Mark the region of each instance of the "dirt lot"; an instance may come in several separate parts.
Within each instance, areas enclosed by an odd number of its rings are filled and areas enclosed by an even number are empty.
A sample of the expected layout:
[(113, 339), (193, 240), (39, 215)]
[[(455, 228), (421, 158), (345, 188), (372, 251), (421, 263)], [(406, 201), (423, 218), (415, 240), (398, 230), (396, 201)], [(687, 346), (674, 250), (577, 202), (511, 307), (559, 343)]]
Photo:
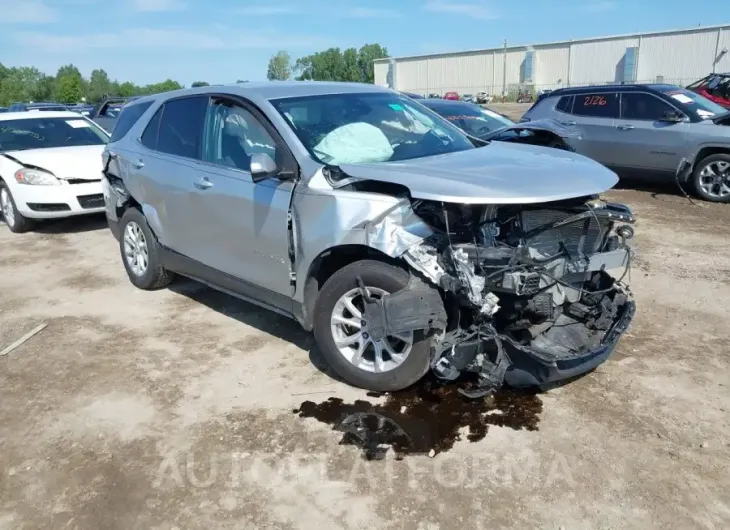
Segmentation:
[[(727, 339), (730, 326), (730, 207), (690, 203), (670, 190), (655, 192), (620, 190), (606, 196), (632, 205), (639, 219), (636, 241), (640, 253), (630, 279), (640, 308), (633, 326), (610, 361), (591, 374), (567, 386), (536, 397), (501, 393), (489, 413), (488, 430), (482, 440), (471, 443), (466, 436), (430, 459), (426, 454), (370, 461), (325, 423), (293, 413), (305, 400), (386, 403), (328, 377), (311, 338), (290, 321), (187, 281), (151, 294), (134, 289), (125, 277), (116, 243), (99, 218), (48, 224), (35, 233), (15, 236), (0, 224), (0, 350), (44, 321), (49, 326), (0, 361), (0, 528), (406, 528), (730, 528), (730, 377)], [(419, 421), (428, 422), (431, 409), (423, 409)]]

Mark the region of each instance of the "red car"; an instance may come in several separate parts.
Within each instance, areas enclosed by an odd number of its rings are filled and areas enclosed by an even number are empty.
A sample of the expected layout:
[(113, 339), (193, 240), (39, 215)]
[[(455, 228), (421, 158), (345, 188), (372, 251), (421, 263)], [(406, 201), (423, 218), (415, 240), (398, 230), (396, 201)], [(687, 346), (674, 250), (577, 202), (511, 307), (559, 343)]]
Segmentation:
[(724, 107), (730, 109), (730, 73), (720, 74), (714, 73), (686, 87), (687, 88)]
[(459, 101), (460, 97), (458, 93), (454, 91), (449, 91), (451, 92), (446, 92), (443, 97), (444, 100), (452, 100)]

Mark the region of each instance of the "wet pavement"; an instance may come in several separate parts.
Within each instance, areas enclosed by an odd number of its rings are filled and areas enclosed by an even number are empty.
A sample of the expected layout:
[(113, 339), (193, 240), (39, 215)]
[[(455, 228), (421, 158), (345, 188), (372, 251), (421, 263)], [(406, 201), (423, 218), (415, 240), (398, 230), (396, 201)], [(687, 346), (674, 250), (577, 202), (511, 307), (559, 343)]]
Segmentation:
[(407, 455), (426, 454), (432, 456), (450, 450), (456, 442), (464, 438), (470, 442), (477, 442), (485, 438), (490, 426), (508, 427), (517, 430), (537, 430), (542, 409), (542, 400), (534, 393), (507, 389), (503, 389), (490, 396), (478, 399), (469, 399), (458, 392), (459, 384), (442, 385), (432, 377), (428, 377), (412, 387), (400, 392), (384, 394), (368, 393), (371, 398), (385, 399), (381, 404), (360, 399), (348, 404), (339, 398), (333, 397), (319, 403), (305, 401), (293, 412), (304, 418), (312, 418), (329, 425), (335, 430), (344, 433), (339, 444), (359, 446), (362, 450), (364, 459), (377, 460), (384, 458), (388, 450), (392, 449), (399, 459)]

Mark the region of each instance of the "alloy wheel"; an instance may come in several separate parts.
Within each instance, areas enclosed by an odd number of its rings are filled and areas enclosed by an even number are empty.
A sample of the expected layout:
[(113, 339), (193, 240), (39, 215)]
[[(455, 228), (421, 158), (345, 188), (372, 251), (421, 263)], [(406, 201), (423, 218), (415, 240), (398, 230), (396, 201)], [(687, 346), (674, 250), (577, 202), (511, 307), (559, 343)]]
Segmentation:
[(140, 277), (144, 275), (147, 270), (149, 259), (149, 255), (147, 243), (144, 233), (139, 225), (134, 221), (129, 221), (125, 227), (123, 244), (124, 246), (124, 257), (130, 269), (136, 276)]
[(699, 183), (703, 191), (713, 198), (725, 198), (730, 196), (730, 162), (719, 160), (708, 163), (701, 171), (699, 179)]
[[(331, 331), (334, 342), (340, 353), (349, 363), (362, 370), (373, 373), (382, 373), (390, 371), (401, 365), (406, 359), (410, 353), (413, 345), (413, 332), (404, 333), (399, 335), (385, 337), (380, 340), (373, 340), (368, 331), (368, 324), (363, 315), (364, 302), (361, 290), (357, 288), (353, 288), (340, 297), (333, 309), (331, 316)], [(381, 298), (388, 293), (381, 289), (368, 286), (367, 290), (370, 297), (376, 299)]]
[(9, 193), (7, 189), (3, 187), (4, 188), (0, 188), (0, 205), (5, 222), (11, 227), (15, 225), (15, 214), (13, 204)]

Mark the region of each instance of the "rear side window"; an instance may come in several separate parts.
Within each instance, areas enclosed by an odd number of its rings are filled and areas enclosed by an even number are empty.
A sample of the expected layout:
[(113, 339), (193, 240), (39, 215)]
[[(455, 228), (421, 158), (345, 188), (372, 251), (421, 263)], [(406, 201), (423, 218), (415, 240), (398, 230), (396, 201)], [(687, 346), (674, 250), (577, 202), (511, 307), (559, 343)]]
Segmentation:
[(163, 113), (164, 105), (157, 110), (145, 129), (143, 134), (140, 139), (142, 144), (146, 147), (153, 150), (157, 150), (158, 135), (161, 119)]
[(556, 106), (556, 110), (564, 113), (568, 113), (568, 114), (572, 112), (573, 102), (574, 96), (562, 96)]
[(157, 150), (166, 153), (182, 157), (200, 159), (202, 138), (206, 113), (209, 101), (208, 96), (196, 96), (182, 99), (172, 100), (165, 103), (160, 122), (157, 143)]
[(111, 142), (115, 142), (124, 137), (147, 109), (151, 106), (152, 102), (145, 102), (128, 106), (123, 108), (111, 135)]
[(619, 115), (619, 98), (617, 93), (600, 93), (592, 94), (588, 94), (576, 95), (574, 100), (572, 114), (580, 116), (607, 118), (617, 118)]

